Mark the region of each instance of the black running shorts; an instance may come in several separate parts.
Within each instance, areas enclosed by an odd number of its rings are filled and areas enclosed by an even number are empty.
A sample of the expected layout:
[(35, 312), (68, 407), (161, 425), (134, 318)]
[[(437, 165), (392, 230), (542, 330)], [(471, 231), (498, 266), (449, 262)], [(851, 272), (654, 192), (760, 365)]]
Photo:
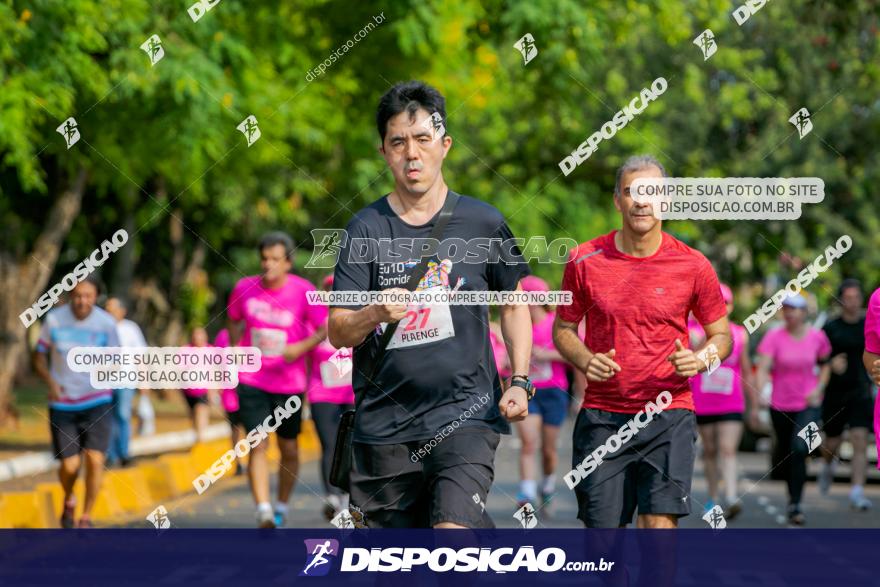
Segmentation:
[[(669, 514), (681, 517), (691, 512), (690, 496), (697, 434), (697, 427), (694, 412), (684, 409), (670, 409), (653, 415), (653, 419), (619, 447), (616, 452), (610, 451), (602, 457), (602, 462), (576, 484), (574, 488), (578, 502), (578, 518), (591, 528), (613, 528), (630, 523), (636, 510), (641, 514)], [(605, 443), (635, 416), (593, 409), (582, 409), (577, 418), (573, 438), (573, 468), (579, 464), (598, 447)], [(612, 440), (610, 447), (620, 444)]]
[(485, 509), (485, 504), (494, 476), (494, 455), (501, 436), (496, 432), (483, 426), (468, 426), (457, 429), (445, 438), (386, 445), (353, 443), (353, 464), (350, 478), (351, 490), (351, 503), (362, 510), (369, 528), (429, 528), (441, 522), (449, 522), (470, 528), (493, 528), (494, 524)]

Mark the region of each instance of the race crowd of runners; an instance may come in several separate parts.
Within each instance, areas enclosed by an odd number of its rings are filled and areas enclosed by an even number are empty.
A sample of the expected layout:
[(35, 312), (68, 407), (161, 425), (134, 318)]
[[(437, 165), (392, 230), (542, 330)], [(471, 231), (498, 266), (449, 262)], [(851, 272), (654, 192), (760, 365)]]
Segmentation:
[[(638, 526), (652, 528), (676, 527), (680, 517), (720, 507), (728, 521), (743, 511), (737, 457), (745, 425), (757, 430), (766, 408), (773, 431), (772, 474), (788, 483), (788, 523), (803, 526), (810, 508), (803, 500), (809, 454), (822, 458), (818, 489), (829, 492), (844, 432), (852, 446), (850, 503), (856, 511), (873, 507), (865, 495), (868, 445), (880, 415), (872, 397), (880, 380), (880, 289), (873, 292), (865, 310), (863, 285), (851, 277), (840, 282), (832, 319), (810, 317), (808, 293), (786, 296), (778, 319), (751, 338), (744, 327), (728, 321), (736, 300), (704, 255), (664, 231), (648, 205), (634, 202), (628, 188), (635, 179), (667, 176), (664, 166), (652, 156), (635, 156), (618, 168), (612, 201), (620, 216), (620, 227), (572, 249), (559, 290), (572, 292), (572, 304), (554, 308), (536, 305), (410, 307), (402, 303), (325, 307), (306, 300), (316, 286), (293, 272), (294, 241), (282, 232), (268, 233), (256, 246), (262, 273), (240, 279), (229, 296), (223, 326), (192, 329), (189, 346), (253, 346), (261, 349), (261, 369), (240, 373), (237, 388), (183, 390), (199, 441), (204, 438), (211, 402), (222, 404), (231, 427), (233, 447), (297, 395), (306, 407), (275, 423), (279, 454), (276, 496), (271, 495), (267, 442), (257, 443), (235, 472), (248, 475), (259, 528), (281, 527), (292, 521), (287, 507), (299, 474), (298, 436), (307, 410), (319, 438), (327, 520), (346, 512), (368, 527), (493, 528), (485, 506), (495, 475), (495, 454), (502, 434), (514, 433), (520, 441), (518, 502), (550, 509), (568, 471), (578, 504), (577, 517), (587, 527)], [(60, 461), (59, 478), (65, 494), (61, 526), (88, 527), (106, 464), (127, 464), (132, 410), (150, 422), (147, 394), (134, 406), (135, 390), (93, 389), (87, 373), (72, 372), (65, 356), (75, 346), (147, 346), (140, 328), (125, 317), (125, 299), (114, 296), (99, 308), (100, 282), (88, 277), (43, 319), (34, 359), (35, 370), (48, 386), (53, 450)], [(441, 166), (452, 145), (443, 95), (424, 83), (395, 84), (380, 100), (376, 119), (382, 154), (394, 178), (394, 190), (356, 213), (346, 228), (350, 239), (425, 239), (440, 226), (442, 239), (513, 239), (504, 216), (492, 205), (448, 189)], [(434, 258), (403, 263), (353, 262), (345, 245), (334, 270), (319, 285), (327, 291), (551, 291), (549, 283), (533, 275), (517, 247), (503, 252), (497, 262), (467, 263)], [(699, 445), (709, 490), (709, 502), (697, 506), (689, 497)], [(813, 452), (801, 434), (814, 423), (823, 434), (822, 447)], [(85, 501), (79, 509), (72, 490), (84, 461), (86, 485)], [(559, 463), (557, 452), (561, 443), (571, 443), (572, 462)], [(575, 413), (572, 437), (561, 435), (564, 422)]]

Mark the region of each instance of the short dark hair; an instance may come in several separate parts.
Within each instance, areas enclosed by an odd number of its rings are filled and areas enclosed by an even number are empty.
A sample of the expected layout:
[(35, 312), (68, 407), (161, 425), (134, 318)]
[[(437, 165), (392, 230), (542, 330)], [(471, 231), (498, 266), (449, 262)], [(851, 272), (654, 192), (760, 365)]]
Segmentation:
[(623, 175), (628, 173), (645, 169), (652, 166), (659, 169), (663, 177), (667, 177), (667, 173), (665, 167), (661, 164), (657, 158), (652, 155), (646, 154), (631, 156), (617, 169), (614, 192), (614, 196), (621, 197), (621, 183)]
[(96, 290), (96, 298), (101, 298), (103, 291), (103, 284), (99, 277), (94, 274), (89, 274), (79, 281), (68, 293), (68, 295), (71, 295), (74, 289), (83, 283), (91, 283)]
[(258, 243), (258, 250), (261, 254), (265, 248), (269, 248), (278, 245), (283, 245), (285, 252), (285, 257), (292, 262), (295, 249), (294, 243), (290, 236), (281, 231), (274, 231), (264, 234)]
[(128, 301), (122, 296), (118, 295), (109, 295), (105, 301), (105, 305), (111, 300), (115, 300), (123, 310), (127, 311), (130, 309)]
[(398, 82), (383, 95), (378, 104), (376, 119), (378, 132), (383, 142), (386, 134), (388, 121), (393, 117), (405, 111), (409, 113), (411, 120), (415, 115), (420, 108), (431, 114), (437, 112), (441, 117), (441, 121), (445, 129), (448, 129), (445, 105), (445, 97), (434, 87), (419, 81)]
[(857, 288), (861, 294), (862, 292), (862, 287), (861, 283), (858, 279), (852, 278), (845, 278), (841, 283), (838, 289), (837, 297), (841, 297), (846, 289), (853, 288)]

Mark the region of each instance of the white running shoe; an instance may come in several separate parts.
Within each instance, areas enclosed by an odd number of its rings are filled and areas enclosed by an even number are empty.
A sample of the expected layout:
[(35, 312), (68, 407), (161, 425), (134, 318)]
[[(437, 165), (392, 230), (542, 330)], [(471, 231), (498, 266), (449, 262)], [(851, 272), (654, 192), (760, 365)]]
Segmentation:
[(872, 502), (864, 496), (863, 490), (854, 488), (850, 493), (850, 504), (853, 510), (866, 511), (872, 508)]
[(258, 509), (256, 515), (257, 519), (258, 527), (262, 529), (272, 529), (276, 528), (275, 517), (273, 512), (271, 509), (267, 510), (262, 509)]

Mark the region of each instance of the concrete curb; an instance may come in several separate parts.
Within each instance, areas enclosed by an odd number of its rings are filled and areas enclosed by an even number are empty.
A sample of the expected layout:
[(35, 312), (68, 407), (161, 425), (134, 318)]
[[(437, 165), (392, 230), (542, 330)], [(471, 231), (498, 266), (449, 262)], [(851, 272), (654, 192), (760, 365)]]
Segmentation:
[[(177, 452), (139, 461), (135, 467), (108, 471), (104, 475), (102, 491), (98, 495), (92, 515), (98, 523), (107, 523), (134, 516), (141, 516), (152, 510), (164, 500), (185, 496), (195, 492), (194, 479), (230, 448), (228, 424), (216, 424), (208, 436), (218, 436), (212, 440), (208, 439), (184, 452)], [(58, 483), (40, 483), (32, 490), (0, 494), (0, 528), (57, 528), (62, 506), (62, 489)], [(138, 454), (185, 447), (194, 442), (194, 434), (189, 430), (158, 435), (131, 452)], [(320, 444), (312, 422), (305, 421), (299, 440), (301, 463), (320, 458)], [(18, 467), (17, 472), (29, 467), (46, 466), (47, 453), (40, 453), (39, 459)], [(82, 504), (84, 496), (84, 481), (80, 477), (74, 488), (78, 503)], [(270, 462), (277, 462), (280, 457), (277, 446), (273, 443), (266, 448)]]
[[(162, 433), (145, 437), (135, 437), (130, 444), (130, 456), (140, 456), (160, 454), (170, 451), (188, 448), (195, 444), (195, 432), (190, 429), (186, 430)], [(52, 471), (58, 469), (58, 463), (54, 458), (54, 454), (48, 450), (27, 454), (0, 461), (0, 482), (8, 481), (13, 479)], [(211, 441), (223, 438), (228, 438), (231, 432), (228, 423), (217, 423), (208, 427), (205, 434), (205, 441)]]

